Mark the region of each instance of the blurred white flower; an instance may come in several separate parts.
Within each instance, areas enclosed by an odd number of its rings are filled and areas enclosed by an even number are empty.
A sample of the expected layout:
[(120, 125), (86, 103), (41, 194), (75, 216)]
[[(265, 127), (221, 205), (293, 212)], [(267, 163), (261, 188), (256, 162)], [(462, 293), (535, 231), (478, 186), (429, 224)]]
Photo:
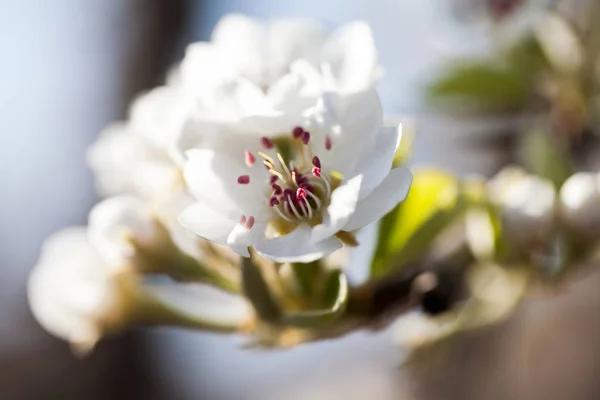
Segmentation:
[(600, 178), (598, 174), (587, 172), (580, 172), (571, 176), (563, 185), (560, 190), (560, 202), (561, 216), (564, 223), (576, 232), (586, 235), (597, 235), (600, 231)]
[(555, 223), (555, 208), (556, 192), (551, 182), (535, 175), (531, 175), (516, 167), (508, 167), (499, 173), (489, 184), (490, 197), (501, 209), (502, 225), (508, 240), (524, 245), (540, 241), (547, 237)]
[(85, 228), (71, 228), (59, 232), (50, 237), (43, 246), (40, 259), (31, 273), (28, 284), (28, 294), (31, 310), (41, 325), (51, 333), (70, 342), (83, 350), (92, 347), (105, 331), (117, 330), (129, 318), (133, 307), (136, 278), (131, 272), (124, 268), (118, 269), (114, 268), (107, 263), (88, 241)]
[(264, 116), (245, 119), (232, 124), (200, 124), (195, 128), (214, 133), (213, 140), (208, 144), (188, 152), (189, 159), (183, 172), (189, 190), (198, 202), (185, 210), (180, 219), (182, 224), (201, 237), (229, 246), (243, 256), (248, 256), (248, 247), (252, 246), (261, 254), (275, 261), (308, 262), (322, 257), (341, 247), (343, 243), (355, 245), (354, 231), (379, 219), (406, 197), (412, 178), (407, 168), (390, 169), (400, 138), (399, 128), (382, 128), (382, 109), (377, 95), (373, 90), (347, 95), (328, 93), (321, 98), (317, 105), (307, 110), (296, 126), (286, 119)]
[(200, 105), (176, 86), (161, 86), (141, 95), (132, 103), (128, 120), (108, 126), (88, 151), (88, 162), (95, 174), (99, 192), (106, 197), (122, 194), (133, 194), (150, 199), (159, 199), (168, 198), (173, 192), (182, 189), (181, 166), (185, 160), (181, 140), (183, 128), (188, 120)]
[(251, 306), (243, 298), (222, 293), (205, 285), (195, 284), (179, 284), (169, 280), (147, 278), (141, 275), (131, 264), (125, 263), (115, 265), (108, 262), (89, 241), (85, 227), (66, 229), (55, 234), (47, 240), (43, 247), (39, 261), (30, 274), (28, 285), (28, 297), (31, 310), (40, 324), (52, 334), (69, 342), (78, 352), (86, 352), (92, 349), (96, 342), (107, 334), (113, 333), (133, 324), (181, 326), (220, 331), (244, 330), (253, 326), (254, 316)]
[(329, 36), (321, 26), (311, 20), (301, 19), (281, 19), (266, 23), (238, 14), (231, 14), (222, 18), (215, 28), (210, 42), (198, 42), (189, 46), (181, 66), (179, 79), (184, 85), (192, 87), (198, 94), (241, 77), (250, 81), (263, 91), (278, 85), (279, 80), (286, 75), (294, 61), (302, 60), (317, 70), (326, 69), (331, 78), (331, 83), (338, 90), (345, 92), (363, 90), (373, 86), (382, 73), (371, 30), (367, 24), (359, 21), (348, 23)]
[(157, 146), (147, 138), (133, 133), (130, 126), (125, 123), (117, 123), (107, 127), (89, 150), (88, 155), (88, 162), (95, 175), (97, 189), (102, 196), (110, 196), (128, 193), (139, 195), (145, 198), (157, 198), (173, 191), (181, 185), (181, 174), (180, 170), (164, 149)]

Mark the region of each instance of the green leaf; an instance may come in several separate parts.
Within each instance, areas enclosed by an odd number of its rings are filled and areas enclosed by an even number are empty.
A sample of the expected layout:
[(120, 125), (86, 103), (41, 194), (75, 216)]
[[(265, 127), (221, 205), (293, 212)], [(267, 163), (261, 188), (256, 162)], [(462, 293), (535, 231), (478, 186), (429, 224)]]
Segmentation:
[(435, 169), (423, 169), (414, 171), (412, 185), (406, 200), (401, 203), (380, 221), (378, 243), (372, 261), (371, 270), (372, 276), (380, 276), (413, 260), (424, 254), (438, 234), (461, 214), (463, 210), (462, 201), (459, 201), (459, 181), (453, 176), (441, 170)]
[(551, 181), (558, 190), (570, 175), (576, 171), (567, 153), (561, 150), (556, 142), (550, 136), (540, 129), (527, 133), (524, 137), (521, 149), (521, 156), (523, 165), (532, 173), (539, 175)]
[(251, 258), (244, 258), (242, 265), (242, 281), (243, 291), (245, 295), (251, 302), (257, 313), (262, 320), (269, 322), (276, 322), (281, 315), (281, 310), (271, 291), (269, 286), (264, 277), (259, 266), (254, 263)]
[(285, 325), (298, 327), (309, 328), (319, 327), (330, 324), (339, 318), (345, 310), (348, 299), (348, 283), (346, 277), (340, 270), (331, 272), (326, 282), (322, 297), (322, 305), (320, 309), (288, 313), (283, 316), (282, 321)]
[(510, 48), (492, 58), (473, 60), (464, 60), (455, 64), (428, 87), (426, 93), (428, 100), (433, 103), (445, 105), (449, 103), (476, 110), (487, 111), (503, 111), (518, 110), (524, 106), (534, 91), (537, 74), (548, 65), (538, 42), (533, 37), (525, 37), (522, 41), (517, 43)]
[(517, 70), (512, 69), (497, 65), (489, 61), (480, 61), (457, 64), (444, 75), (430, 86), (427, 91), (429, 101), (434, 103), (443, 102), (456, 102), (469, 108), (489, 110), (496, 110), (501, 109), (506, 110), (517, 109), (525, 103), (530, 93), (529, 84)]

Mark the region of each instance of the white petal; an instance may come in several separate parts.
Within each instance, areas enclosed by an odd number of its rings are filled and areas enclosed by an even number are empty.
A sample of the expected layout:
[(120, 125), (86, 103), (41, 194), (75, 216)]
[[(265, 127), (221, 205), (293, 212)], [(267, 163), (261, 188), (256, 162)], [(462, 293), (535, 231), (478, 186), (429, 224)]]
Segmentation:
[(109, 126), (102, 131), (99, 138), (88, 151), (87, 158), (88, 163), (94, 172), (99, 192), (103, 195), (108, 196), (129, 193), (139, 194), (147, 199), (161, 195), (173, 189), (176, 185), (179, 174), (178, 170), (164, 151), (154, 145), (149, 139), (139, 135), (133, 134), (129, 126), (123, 123), (117, 123)]
[(179, 218), (181, 224), (195, 234), (210, 241), (227, 246), (227, 238), (237, 224), (239, 220), (234, 220), (225, 215), (218, 212), (202, 202), (196, 202), (185, 209)]
[(334, 238), (329, 238), (318, 243), (311, 243), (310, 239), (311, 235), (311, 228), (303, 224), (290, 233), (286, 235), (272, 239), (263, 240), (255, 245), (256, 251), (261, 255), (276, 262), (297, 262), (306, 263), (314, 261), (323, 257), (342, 247), (341, 242)]
[(324, 46), (323, 51), (323, 60), (331, 65), (331, 69), (340, 90), (344, 92), (351, 92), (363, 90), (372, 86), (382, 73), (379, 63), (377, 51), (370, 27), (364, 22), (358, 21), (345, 25), (337, 32), (332, 35)]
[[(184, 176), (188, 187), (196, 199), (208, 205), (220, 213), (237, 222), (243, 214), (247, 217), (253, 216), (257, 222), (264, 221), (269, 218), (270, 212), (267, 200), (265, 196), (265, 190), (268, 186), (268, 178), (264, 169), (258, 162), (250, 169), (244, 163), (244, 147), (232, 142), (228, 153), (225, 149), (218, 149), (218, 153), (211, 149), (197, 149), (187, 152), (188, 160), (184, 169)], [(249, 184), (238, 184), (238, 178), (243, 175), (247, 175), (251, 178)], [(237, 149), (239, 154), (230, 154)]]
[(394, 128), (389, 128), (381, 128), (377, 134), (372, 136), (368, 147), (364, 151), (359, 162), (355, 167), (354, 174), (362, 174), (363, 178), (360, 194), (360, 200), (369, 195), (383, 180), (389, 173), (392, 167), (393, 159), (399, 142), (398, 139), (400, 135), (400, 127)]
[[(307, 120), (307, 128), (313, 137), (311, 140), (314, 153), (321, 159), (324, 168), (337, 171), (343, 174), (353, 171), (354, 167), (360, 160), (361, 154), (371, 137), (377, 133), (382, 126), (383, 118), (382, 108), (377, 93), (373, 90), (370, 90), (343, 96), (333, 93), (325, 93), (316, 106), (305, 113)], [(330, 139), (332, 145), (330, 151), (325, 148), (325, 137)]]
[(318, 65), (321, 55), (321, 48), (325, 38), (325, 33), (320, 25), (309, 19), (281, 19), (273, 22), (269, 26), (267, 47), (268, 57), (268, 77), (271, 81), (275, 80), (286, 72), (293, 61), (300, 59), (306, 60), (313, 65)]
[(214, 29), (212, 36), (212, 42), (219, 50), (222, 53), (226, 63), (230, 63), (236, 70), (238, 74), (245, 76), (259, 84), (263, 83), (266, 58), (267, 33), (265, 28), (256, 20), (240, 14), (231, 14), (222, 18)]
[(344, 230), (351, 231), (358, 229), (380, 219), (394, 208), (397, 204), (405, 199), (409, 191), (412, 180), (412, 175), (408, 168), (397, 168), (392, 170), (376, 189), (368, 196), (359, 202), (354, 213), (343, 228)]
[(327, 208), (327, 214), (323, 223), (314, 227), (311, 237), (311, 242), (316, 243), (326, 239), (334, 235), (345, 226), (355, 211), (359, 200), (359, 195), (363, 177), (360, 175), (353, 178), (333, 191), (330, 204)]
[(261, 223), (254, 223), (253, 227), (249, 230), (245, 225), (238, 223), (233, 229), (228, 237), (227, 242), (228, 245), (231, 246), (247, 247), (252, 246), (256, 243), (265, 238), (265, 231), (268, 224), (263, 222)]

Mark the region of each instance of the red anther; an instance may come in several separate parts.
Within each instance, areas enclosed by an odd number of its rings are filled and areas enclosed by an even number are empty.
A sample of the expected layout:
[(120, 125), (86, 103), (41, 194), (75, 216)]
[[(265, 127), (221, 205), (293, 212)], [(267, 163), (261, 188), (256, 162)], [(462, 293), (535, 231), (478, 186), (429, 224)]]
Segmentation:
[(304, 131), (302, 136), (302, 140), (303, 144), (307, 145), (309, 143), (310, 139), (310, 133), (305, 131)]
[(314, 156), (312, 160), (313, 165), (316, 167), (321, 168), (321, 164), (320, 159), (316, 156)]
[(273, 197), (275, 196), (271, 197), (269, 201), (269, 205), (272, 207), (280, 204), (279, 200), (275, 197)]
[(303, 136), (304, 132), (303, 128), (299, 126), (296, 126), (292, 131), (292, 136), (295, 138), (299, 138)]
[(283, 192), (282, 188), (278, 185), (276, 184), (272, 184), (273, 194), (278, 195), (279, 195)]
[(240, 224), (245, 225), (246, 223), (246, 216), (244, 215), (242, 215), (240, 219)]
[(248, 175), (240, 175), (237, 180), (238, 184), (249, 184), (250, 182), (250, 176)]
[(303, 199), (307, 196), (307, 192), (303, 187), (302, 189), (301, 187), (297, 189), (296, 194), (297, 198), (302, 199)]
[(314, 168), (313, 166), (312, 173), (314, 177), (320, 178), (321, 176), (321, 170), (320, 168), (315, 166)]
[(253, 216), (249, 216), (246, 225), (247, 229), (251, 229), (254, 225), (255, 221), (255, 218)]
[(262, 137), (261, 140), (261, 145), (266, 149), (271, 149), (274, 147), (274, 143), (273, 142), (270, 138), (264, 137)]
[(331, 150), (332, 146), (332, 142), (330, 137), (328, 135), (325, 140), (325, 146), (326, 150)]
[(275, 175), (273, 175), (271, 176), (269, 181), (271, 185), (275, 184), (275, 183), (278, 179), (279, 178)]
[(249, 151), (247, 150), (245, 150), (245, 162), (248, 167), (252, 167), (254, 164), (256, 160), (255, 156)]

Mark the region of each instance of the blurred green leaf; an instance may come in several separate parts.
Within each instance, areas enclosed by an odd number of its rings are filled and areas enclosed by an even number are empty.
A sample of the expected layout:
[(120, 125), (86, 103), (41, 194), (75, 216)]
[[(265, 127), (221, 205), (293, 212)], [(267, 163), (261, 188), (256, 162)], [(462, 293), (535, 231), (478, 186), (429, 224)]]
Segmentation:
[(507, 111), (519, 109), (528, 101), (534, 89), (536, 75), (541, 69), (546, 64), (538, 43), (531, 38), (525, 38), (522, 42), (518, 43), (504, 53), (493, 58), (481, 60), (465, 60), (452, 66), (426, 89), (427, 100), (435, 104), (456, 103), (463, 107), (484, 111)]
[(459, 198), (459, 182), (455, 177), (441, 170), (435, 169), (423, 169), (414, 171), (412, 185), (406, 200), (401, 203), (380, 221), (378, 243), (373, 256), (370, 273), (374, 276), (380, 276), (392, 269), (414, 260), (425, 253), (438, 234), (461, 214), (463, 209), (462, 202)]
[(540, 129), (536, 129), (528, 133), (524, 136), (520, 154), (523, 164), (530, 172), (541, 176), (551, 181), (558, 190), (570, 175), (576, 172), (567, 153), (561, 150), (556, 142), (547, 134)]
[(251, 258), (244, 258), (242, 265), (242, 281), (243, 291), (245, 295), (251, 302), (257, 313), (262, 320), (270, 322), (276, 322), (281, 315), (281, 310), (271, 291), (269, 286), (264, 277), (259, 266), (254, 263)]
[(282, 321), (285, 325), (299, 327), (304, 327), (311, 328), (326, 325), (331, 323), (341, 316), (345, 309), (348, 299), (348, 284), (345, 275), (339, 270), (332, 271), (326, 281), (322, 296), (322, 304), (321, 308), (314, 310), (303, 311), (288, 313), (283, 316)]
[(521, 75), (514, 70), (499, 66), (487, 61), (458, 64), (428, 88), (428, 96), (430, 101), (436, 103), (442, 101), (446, 102), (451, 101), (462, 102), (461, 106), (465, 105), (470, 108), (489, 110), (505, 109), (504, 110), (516, 109), (522, 106), (529, 96), (530, 92), (529, 84), (523, 80)]

